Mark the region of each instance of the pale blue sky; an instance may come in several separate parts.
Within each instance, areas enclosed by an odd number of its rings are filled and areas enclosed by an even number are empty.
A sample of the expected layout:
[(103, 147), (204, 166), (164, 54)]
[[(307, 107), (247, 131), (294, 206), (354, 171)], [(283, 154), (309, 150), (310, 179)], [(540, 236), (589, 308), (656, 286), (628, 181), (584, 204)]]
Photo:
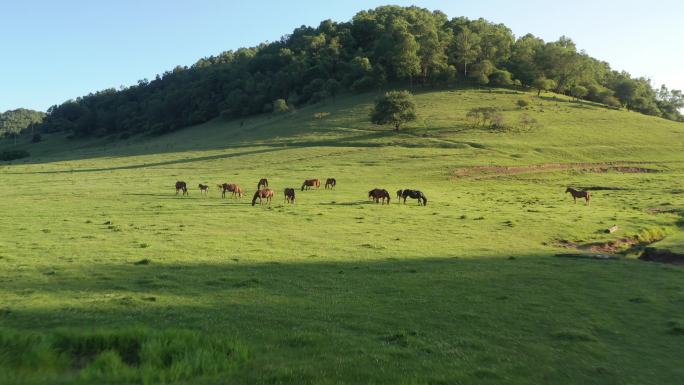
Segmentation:
[(529, 32), (550, 41), (566, 34), (591, 55), (611, 63), (613, 68), (652, 78), (657, 85), (665, 83), (672, 88), (684, 89), (684, 28), (681, 20), (684, 15), (684, 0), (656, 0), (648, 1), (618, 0), (535, 1), (531, 0), (425, 1), (308, 1), (134, 0), (99, 1), (91, 0), (0, 0), (0, 111), (21, 107), (45, 110), (51, 105), (104, 88), (134, 84), (138, 79), (151, 78), (178, 65), (190, 65), (200, 58), (243, 46), (252, 46), (264, 41), (273, 41), (302, 24), (316, 26), (323, 19), (347, 21), (358, 11), (385, 4), (413, 5), (442, 10), (449, 16), (483, 17), (491, 21), (506, 23), (518, 37)]

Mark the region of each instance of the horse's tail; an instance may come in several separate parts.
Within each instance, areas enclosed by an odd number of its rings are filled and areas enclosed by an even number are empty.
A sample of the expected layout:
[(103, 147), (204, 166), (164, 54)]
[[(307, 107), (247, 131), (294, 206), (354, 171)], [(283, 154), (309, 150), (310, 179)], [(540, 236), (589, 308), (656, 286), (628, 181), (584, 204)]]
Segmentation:
[(257, 190), (254, 195), (251, 203), (252, 205), (253, 206), (254, 206), (257, 199), (259, 195), (259, 191)]
[(315, 181), (316, 188), (319, 188), (320, 186), (320, 181), (321, 180), (317, 179)]

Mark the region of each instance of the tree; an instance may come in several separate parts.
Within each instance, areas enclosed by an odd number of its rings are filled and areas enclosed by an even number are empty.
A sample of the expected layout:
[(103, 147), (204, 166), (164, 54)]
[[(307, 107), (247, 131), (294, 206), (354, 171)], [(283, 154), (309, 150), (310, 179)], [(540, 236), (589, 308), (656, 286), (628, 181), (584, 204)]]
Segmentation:
[(468, 77), (468, 65), (476, 60), (480, 52), (480, 37), (465, 26), (461, 32), (456, 35), (454, 42), (454, 47), (453, 51), (456, 63), (463, 65), (465, 77)]
[(495, 69), (494, 65), (488, 60), (484, 60), (472, 66), (472, 70), (470, 76), (475, 79), (476, 79), (479, 84), (484, 85), (488, 84), (490, 80), (489, 75), (493, 73)]
[(579, 100), (585, 97), (588, 93), (588, 89), (584, 86), (576, 85), (577, 86), (573, 86), (570, 90), (570, 94), (577, 100)]
[(401, 125), (408, 122), (413, 121), (417, 118), (412, 94), (407, 91), (391, 91), (376, 100), (375, 105), (371, 113), (371, 122), (378, 125), (393, 125), (397, 132)]
[(272, 110), (274, 113), (278, 113), (278, 114), (286, 112), (289, 110), (287, 103), (284, 99), (276, 99), (272, 104)]
[(538, 90), (538, 95), (539, 97), (542, 91), (544, 91), (545, 92), (552, 89), (556, 87), (556, 83), (554, 80), (545, 78), (544, 77), (540, 77), (536, 79), (535, 79), (532, 85), (533, 87), (534, 88)]
[(511, 73), (505, 70), (495, 70), (489, 75), (489, 79), (492, 84), (500, 86), (509, 86), (514, 84)]

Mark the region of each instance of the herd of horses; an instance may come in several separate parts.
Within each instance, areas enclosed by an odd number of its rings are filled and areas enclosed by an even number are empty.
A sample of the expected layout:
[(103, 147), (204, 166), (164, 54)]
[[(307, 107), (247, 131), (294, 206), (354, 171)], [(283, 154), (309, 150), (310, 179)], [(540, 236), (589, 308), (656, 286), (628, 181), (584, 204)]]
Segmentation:
[[(267, 178), (261, 178), (258, 183), (256, 191), (251, 202), (253, 207), (258, 199), (261, 206), (265, 202), (270, 204), (275, 193), (269, 186)], [(427, 199), (424, 193), (418, 190), (408, 189), (403, 189), (396, 192), (397, 199), (405, 204), (407, 198), (418, 200), (419, 205), (427, 206)], [(231, 183), (225, 183), (217, 185), (222, 194), (222, 198), (226, 198), (226, 193), (232, 193), (231, 198), (242, 198), (244, 195), (244, 191), (239, 185)], [(390, 195), (388, 190), (376, 188), (369, 191), (368, 198), (372, 200), (376, 203), (386, 204), (390, 205)], [(576, 204), (577, 198), (584, 199), (587, 206), (591, 198), (590, 191), (578, 190), (568, 187), (564, 193), (570, 193)], [(301, 191), (320, 188), (321, 184), (320, 179), (306, 179), (301, 186)], [(286, 203), (295, 203), (295, 188), (289, 187), (284, 189), (284, 198)], [(177, 181), (175, 185), (176, 194), (189, 195), (186, 182), (182, 181)], [(337, 183), (335, 178), (327, 178), (325, 185), (325, 189), (334, 189)], [(201, 194), (208, 194), (209, 185), (199, 183), (198, 187)]]
[[(270, 204), (275, 193), (269, 186), (267, 178), (261, 178), (258, 183), (256, 191), (251, 202), (253, 207), (258, 199), (261, 206), (265, 203)], [(424, 193), (418, 190), (406, 189), (397, 191), (397, 198), (405, 204), (407, 198), (417, 199), (419, 205), (427, 206), (427, 199)], [(231, 193), (231, 198), (242, 198), (245, 194), (244, 190), (238, 185), (233, 183), (225, 183), (216, 185), (222, 194), (222, 198), (226, 198), (226, 193)], [(390, 195), (388, 190), (376, 188), (368, 192), (368, 198), (377, 203), (390, 204)], [(320, 188), (321, 184), (321, 179), (306, 179), (301, 186), (301, 191)], [(293, 187), (288, 187), (283, 190), (284, 198), (286, 203), (295, 203), (296, 193)], [(177, 181), (175, 185), (176, 195), (189, 195), (187, 183), (183, 181)], [(323, 188), (333, 190), (337, 184), (336, 178), (327, 178)], [(200, 183), (198, 186), (201, 194), (208, 195), (209, 185)]]

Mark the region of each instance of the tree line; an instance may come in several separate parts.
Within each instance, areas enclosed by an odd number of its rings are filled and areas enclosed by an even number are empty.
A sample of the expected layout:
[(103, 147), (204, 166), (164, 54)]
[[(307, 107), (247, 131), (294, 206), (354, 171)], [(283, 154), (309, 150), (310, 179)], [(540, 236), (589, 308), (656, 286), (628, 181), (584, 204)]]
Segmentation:
[(382, 88), (387, 83), (401, 83), (411, 86), (451, 86), (459, 83), (498, 86), (519, 86), (568, 94), (580, 98), (679, 121), (684, 120), (679, 110), (684, 106), (684, 97), (680, 91), (663, 88), (654, 90), (648, 79), (613, 70), (608, 64), (579, 51), (571, 39), (562, 36), (558, 41), (547, 42), (530, 34), (516, 38), (508, 27), (482, 19), (472, 20), (462, 17), (449, 19), (444, 13), (416, 7), (385, 6), (357, 13), (349, 22), (322, 21), (318, 27), (301, 26), (277, 41), (200, 59), (189, 67), (179, 66), (151, 80), (144, 79), (129, 87), (103, 90), (51, 107), (39, 128), (47, 132), (70, 131), (77, 137), (93, 135), (130, 134), (145, 132), (161, 134), (218, 117), (237, 118), (265, 112), (280, 111), (334, 97), (342, 91), (360, 92)]

